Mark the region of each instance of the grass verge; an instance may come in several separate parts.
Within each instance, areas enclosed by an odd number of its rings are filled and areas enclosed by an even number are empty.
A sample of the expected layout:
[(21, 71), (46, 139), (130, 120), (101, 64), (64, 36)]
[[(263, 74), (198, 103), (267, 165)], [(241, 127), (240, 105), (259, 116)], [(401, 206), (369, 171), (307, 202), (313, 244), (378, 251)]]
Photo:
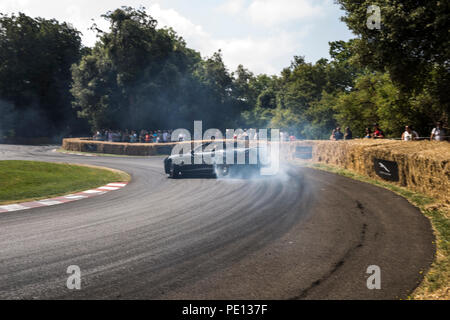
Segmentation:
[(30, 201), (60, 196), (66, 194), (78, 192), (102, 186), (112, 182), (120, 182), (129, 181), (129, 175), (120, 171), (88, 166), (67, 164), (27, 161), (7, 160), (9, 161), (0, 161), (0, 205)]
[(434, 300), (439, 299), (446, 300), (450, 300), (450, 208), (446, 205), (439, 201), (422, 194), (414, 192), (402, 187), (389, 183), (380, 181), (352, 172), (352, 171), (329, 165), (299, 161), (294, 162), (301, 165), (330, 172), (388, 189), (405, 198), (411, 203), (420, 209), (423, 214), (430, 220), (436, 237), (436, 257), (430, 269), (419, 286), (410, 296), (409, 299), (420, 300)]

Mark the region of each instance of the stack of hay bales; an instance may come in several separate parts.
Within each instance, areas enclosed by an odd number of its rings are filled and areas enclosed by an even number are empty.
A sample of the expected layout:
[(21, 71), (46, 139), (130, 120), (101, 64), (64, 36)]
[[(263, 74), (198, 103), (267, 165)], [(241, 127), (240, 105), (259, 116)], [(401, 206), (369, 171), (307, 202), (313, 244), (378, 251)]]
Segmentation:
[(420, 192), (444, 201), (450, 204), (450, 143), (446, 142), (414, 141), (409, 142), (388, 140), (368, 140), (334, 141), (297, 141), (291, 147), (291, 152), (298, 146), (313, 146), (313, 162), (324, 163), (351, 170), (376, 179), (380, 179), (374, 169), (373, 158), (397, 162), (399, 170), (399, 185), (406, 187), (414, 191)]
[[(138, 156), (170, 155), (173, 148), (177, 143), (122, 143), (98, 141), (94, 141), (89, 138), (68, 138), (63, 140), (62, 148), (68, 151), (109, 154), (119, 155)], [(192, 142), (180, 142), (186, 144)]]
[(158, 144), (128, 143), (118, 143), (98, 141), (94, 141), (87, 138), (80, 138), (76, 139), (63, 139), (63, 149), (69, 151), (82, 152), (99, 153), (119, 155), (140, 156), (169, 155), (175, 143)]

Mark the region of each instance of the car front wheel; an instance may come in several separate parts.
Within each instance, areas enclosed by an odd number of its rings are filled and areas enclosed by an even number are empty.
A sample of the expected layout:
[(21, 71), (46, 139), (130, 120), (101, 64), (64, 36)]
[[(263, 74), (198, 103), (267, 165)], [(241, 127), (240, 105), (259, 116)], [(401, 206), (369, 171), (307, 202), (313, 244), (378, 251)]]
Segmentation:
[(181, 171), (178, 165), (172, 164), (170, 168), (169, 178), (175, 179), (180, 178), (181, 175)]

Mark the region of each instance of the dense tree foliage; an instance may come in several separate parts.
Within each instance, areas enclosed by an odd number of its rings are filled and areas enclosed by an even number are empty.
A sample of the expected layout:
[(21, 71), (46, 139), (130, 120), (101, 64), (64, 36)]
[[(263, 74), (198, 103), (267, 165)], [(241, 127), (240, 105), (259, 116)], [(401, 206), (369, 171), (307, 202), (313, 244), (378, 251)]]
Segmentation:
[(253, 119), (253, 123), (260, 126), (265, 125), (282, 128), (298, 135), (303, 138), (322, 138), (329, 137), (331, 130), (337, 126), (335, 115), (337, 111), (334, 107), (337, 95), (348, 94), (353, 88), (355, 79), (363, 71), (351, 63), (351, 54), (350, 49), (352, 41), (348, 43), (341, 41), (330, 43), (330, 51), (331, 61), (322, 59), (313, 64), (306, 62), (303, 57), (295, 57), (290, 67), (283, 70), (280, 77), (266, 79), (266, 85), (258, 97), (256, 107), (251, 111), (243, 114), (248, 119)]
[[(338, 126), (352, 128), (355, 136), (362, 136), (365, 128), (376, 122), (380, 124), (388, 136), (399, 137), (405, 125), (413, 125), (422, 136), (428, 134), (435, 121), (441, 120), (448, 125), (450, 88), (448, 22), (449, 3), (442, 1), (356, 1), (338, 0), (346, 14), (343, 19), (356, 35), (356, 40), (330, 42), (330, 58), (310, 63), (300, 56), (295, 56), (290, 66), (283, 69), (278, 76), (256, 75), (241, 65), (233, 72), (228, 71), (220, 51), (204, 59), (170, 28), (158, 28), (157, 22), (144, 8), (136, 9), (125, 7), (106, 13), (103, 17), (109, 22), (110, 28), (106, 31), (93, 27), (98, 33), (98, 40), (94, 48), (82, 48), (80, 33), (67, 24), (39, 18), (34, 19), (22, 14), (0, 17), (0, 109), (2, 116), (0, 123), (0, 136), (5, 134), (25, 136), (50, 135), (56, 132), (73, 133), (88, 122), (90, 130), (105, 129), (160, 129), (191, 128), (195, 120), (203, 120), (205, 128), (277, 127), (295, 134), (301, 138), (328, 138), (332, 130)], [(372, 30), (366, 26), (369, 5), (380, 5), (382, 20), (381, 30)]]
[[(76, 99), (74, 106), (79, 110), (80, 117), (88, 118), (93, 128), (162, 128), (191, 127), (194, 120), (202, 119), (208, 127), (223, 127), (227, 124), (232, 124), (239, 118), (241, 110), (248, 107), (245, 100), (240, 100), (233, 96), (233, 79), (222, 60), (220, 52), (202, 61), (199, 53), (186, 47), (186, 43), (172, 29), (156, 29), (157, 22), (142, 9), (123, 8), (107, 13), (104, 17), (110, 22), (111, 30), (107, 32), (99, 30), (99, 40), (91, 53), (85, 56), (79, 64), (73, 67), (73, 75), (74, 83), (72, 92)], [(241, 83), (240, 94), (245, 95), (245, 71), (238, 70)]]
[[(450, 112), (450, 96), (447, 91), (450, 86), (450, 42), (449, 38), (450, 22), (450, 2), (438, 0), (420, 0), (416, 1), (384, 0), (338, 0), (347, 15), (342, 19), (358, 37), (353, 44), (353, 50), (355, 58), (360, 64), (381, 72), (387, 71), (395, 84), (402, 92), (411, 98), (415, 96), (433, 109), (432, 117), (434, 121), (447, 119)], [(379, 5), (381, 12), (381, 28), (372, 30), (366, 27), (367, 17), (367, 8), (371, 5)]]
[[(448, 92), (450, 81), (449, 3), (444, 1), (389, 1), (385, 0), (369, 1), (338, 0), (346, 14), (343, 20), (358, 37), (348, 42), (340, 41), (330, 43), (330, 51), (331, 61), (320, 60), (314, 64), (309, 64), (299, 57), (294, 57), (291, 67), (283, 70), (280, 77), (273, 79), (270, 91), (262, 93), (259, 97), (272, 102), (272, 110), (256, 106), (252, 111), (244, 113), (244, 117), (252, 114), (256, 124), (266, 119), (270, 125), (289, 129), (304, 138), (328, 138), (332, 129), (338, 126), (352, 128), (356, 136), (362, 136), (365, 128), (376, 122), (383, 126), (388, 136), (400, 137), (405, 125), (413, 125), (422, 136), (427, 136), (434, 123), (439, 120), (447, 124), (450, 111), (450, 96)], [(381, 10), (382, 21), (380, 30), (367, 27), (368, 9), (372, 5), (378, 5)]]
[(72, 80), (70, 66), (81, 58), (82, 50), (80, 33), (68, 24), (40, 18), (34, 19), (23, 14), (8, 16), (0, 14), (0, 111), (2, 115), (0, 122), (0, 130), (3, 135), (18, 135), (27, 137), (40, 136), (49, 136), (79, 129), (84, 124), (76, 120), (76, 114), (71, 106), (72, 97), (69, 91)]

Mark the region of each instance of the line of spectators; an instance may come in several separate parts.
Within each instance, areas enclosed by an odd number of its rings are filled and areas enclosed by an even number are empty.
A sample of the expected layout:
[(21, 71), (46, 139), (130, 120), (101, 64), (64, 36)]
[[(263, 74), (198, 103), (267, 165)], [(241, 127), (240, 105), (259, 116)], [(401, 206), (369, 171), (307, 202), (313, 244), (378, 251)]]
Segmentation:
[[(257, 130), (253, 129), (244, 129), (242, 133), (238, 134), (234, 134), (233, 138), (236, 140), (244, 140), (248, 139), (257, 140), (259, 136), (259, 132)], [(279, 138), (281, 142), (297, 141), (296, 140), (296, 136), (292, 133), (290, 133), (286, 131), (280, 131), (279, 134)], [(254, 134), (253, 135), (253, 136), (250, 135)]]
[[(103, 130), (97, 131), (92, 140), (99, 141), (136, 143), (166, 143), (171, 142), (172, 138), (173, 130), (156, 130), (152, 131), (143, 129), (138, 132), (134, 130), (127, 130), (122, 131), (112, 130)], [(353, 139), (353, 134), (350, 128), (346, 127), (344, 133), (339, 126), (331, 132), (330, 140), (334, 141), (345, 140), (349, 140)], [(447, 131), (443, 128), (443, 124), (440, 120), (433, 129), (431, 133), (430, 140), (439, 141), (443, 141), (448, 140)], [(385, 134), (378, 124), (374, 124), (372, 131), (368, 126), (365, 130), (364, 139), (385, 139)], [(411, 125), (407, 125), (401, 137), (401, 141), (411, 141), (425, 139), (420, 137), (419, 134), (415, 131)], [(253, 132), (252, 128), (244, 131), (233, 138), (238, 139), (246, 139), (247, 137), (257, 139), (259, 134), (255, 131), (255, 137), (249, 137), (250, 132)], [(282, 131), (280, 133), (280, 141), (295, 141), (296, 139), (295, 135)], [(181, 134), (175, 139), (178, 141), (183, 141), (187, 138)]]
[[(444, 141), (448, 140), (449, 136), (448, 138), (446, 131), (443, 127), (442, 125), (443, 125), (441, 121), (437, 121), (435, 128), (433, 128), (431, 133), (430, 140), (431, 141)], [(405, 125), (405, 130), (402, 135), (401, 138), (402, 141), (409, 141), (426, 140), (429, 138), (425, 137), (421, 138), (411, 125), (407, 125), (406, 127)]]
[[(93, 137), (93, 140), (98, 141), (118, 142), (135, 143), (167, 143), (172, 141), (173, 130), (159, 130), (153, 131), (141, 130), (139, 133), (133, 130), (131, 131), (127, 130), (123, 131), (113, 130), (101, 130), (96, 132)], [(258, 139), (258, 131), (250, 129), (245, 129), (239, 134), (234, 134), (234, 139), (241, 140), (250, 138), (253, 139)], [(282, 131), (280, 133), (280, 141), (295, 141), (296, 139), (295, 135)], [(185, 141), (186, 137), (185, 135), (181, 133), (176, 137), (176, 141)], [(255, 136), (250, 137), (251, 133)]]
[(369, 139), (384, 139), (385, 137), (385, 135), (383, 131), (378, 124), (374, 124), (373, 126), (373, 130), (372, 131), (369, 127), (365, 129), (365, 133), (364, 138)]
[[(436, 123), (436, 127), (432, 129), (430, 140), (433, 141), (443, 141), (448, 140), (447, 132), (443, 127), (443, 123), (440, 121)], [(384, 139), (385, 135), (383, 131), (378, 124), (374, 124), (372, 131), (368, 126), (365, 130), (364, 139)], [(405, 126), (405, 130), (402, 134), (401, 139), (402, 141), (406, 141), (425, 140), (429, 138), (421, 138), (411, 125)], [(338, 127), (331, 132), (330, 140), (338, 141), (339, 140), (350, 140), (353, 138), (351, 130), (347, 127), (344, 134), (341, 132), (341, 128)]]
[(335, 130), (334, 128), (330, 137), (330, 140), (336, 141), (343, 140), (352, 140), (353, 138), (353, 134), (349, 127), (346, 127), (344, 133), (342, 132), (340, 127), (337, 127)]
[(93, 140), (98, 141), (118, 142), (133, 143), (166, 143), (171, 142), (172, 130), (157, 130), (153, 131), (149, 130), (142, 130), (138, 132), (134, 130), (128, 130), (123, 131), (113, 130), (103, 130), (97, 131), (95, 135), (93, 136)]

